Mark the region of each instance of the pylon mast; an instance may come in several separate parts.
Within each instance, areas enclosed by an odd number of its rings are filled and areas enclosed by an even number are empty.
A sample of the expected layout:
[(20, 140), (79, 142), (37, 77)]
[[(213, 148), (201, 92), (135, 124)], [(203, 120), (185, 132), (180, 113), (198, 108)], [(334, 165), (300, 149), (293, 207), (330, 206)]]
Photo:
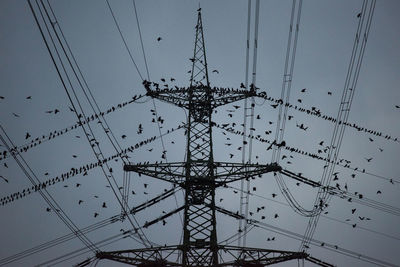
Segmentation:
[[(280, 171), (281, 167), (274, 163), (270, 164), (260, 164), (221, 162), (214, 161), (212, 135), (212, 112), (216, 107), (257, 95), (254, 88), (247, 90), (239, 90), (210, 87), (208, 76), (201, 12), (199, 7), (197, 21), (194, 54), (189, 88), (165, 89), (161, 90), (157, 88), (153, 90), (149, 81), (143, 81), (148, 96), (188, 109), (189, 113), (186, 132), (187, 139), (186, 150), (187, 157), (185, 162), (181, 162), (146, 164), (128, 164), (124, 165), (124, 171), (132, 171), (176, 184), (185, 190), (185, 202), (183, 206), (148, 223), (143, 227), (148, 227), (183, 209), (184, 214), (183, 237), (183, 243), (179, 245), (107, 252), (99, 252), (96, 256), (100, 259), (108, 259), (136, 266), (263, 266), (294, 259), (307, 259), (308, 254), (300, 252), (283, 251), (218, 245), (217, 239), (216, 220), (216, 211), (229, 215), (237, 219), (244, 219), (238, 215), (215, 206), (215, 189), (228, 183), (267, 173)], [(230, 261), (225, 261), (219, 254), (227, 255)], [(173, 258), (177, 251), (181, 256)], [(78, 266), (85, 266), (85, 262)]]

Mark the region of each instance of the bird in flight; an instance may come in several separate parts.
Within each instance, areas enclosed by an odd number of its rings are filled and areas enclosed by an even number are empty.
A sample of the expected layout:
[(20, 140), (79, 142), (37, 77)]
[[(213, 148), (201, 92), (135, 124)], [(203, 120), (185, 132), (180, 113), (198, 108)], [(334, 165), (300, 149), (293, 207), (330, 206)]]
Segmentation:
[(219, 74), (219, 71), (215, 69), (211, 72)]
[(365, 158), (366, 161), (369, 162), (373, 159), (372, 157), (370, 158)]
[(162, 40), (161, 36), (160, 38), (159, 36), (157, 39), (158, 42)]
[(306, 88), (303, 88), (301, 91), (302, 93), (306, 92)]

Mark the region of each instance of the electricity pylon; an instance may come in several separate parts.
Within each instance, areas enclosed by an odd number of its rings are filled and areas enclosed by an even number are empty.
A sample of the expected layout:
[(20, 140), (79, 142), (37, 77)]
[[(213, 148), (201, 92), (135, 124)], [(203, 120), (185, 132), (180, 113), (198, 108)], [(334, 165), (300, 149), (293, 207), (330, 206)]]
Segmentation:
[(185, 202), (183, 206), (150, 222), (146, 223), (145, 228), (177, 212), (184, 211), (183, 234), (183, 240), (181, 245), (166, 246), (97, 253), (96, 258), (112, 260), (136, 266), (264, 266), (294, 259), (307, 259), (311, 261), (316, 259), (303, 252), (297, 252), (219, 245), (217, 241), (216, 216), (216, 211), (229, 215), (237, 219), (244, 219), (241, 215), (233, 213), (215, 205), (215, 189), (232, 182), (257, 176), (270, 172), (279, 172), (282, 168), (275, 163), (269, 164), (259, 164), (220, 162), (214, 161), (212, 137), (212, 113), (215, 108), (256, 95), (253, 85), (249, 90), (236, 90), (211, 87), (209, 82), (201, 14), (199, 8), (197, 22), (194, 52), (190, 83), (190, 88), (164, 89), (152, 90), (152, 84), (148, 81), (143, 82), (147, 95), (165, 102), (188, 109), (188, 119), (186, 133), (187, 138), (186, 149), (186, 162), (144, 164), (130, 164), (124, 165), (124, 171), (131, 171), (175, 184), (185, 189)]

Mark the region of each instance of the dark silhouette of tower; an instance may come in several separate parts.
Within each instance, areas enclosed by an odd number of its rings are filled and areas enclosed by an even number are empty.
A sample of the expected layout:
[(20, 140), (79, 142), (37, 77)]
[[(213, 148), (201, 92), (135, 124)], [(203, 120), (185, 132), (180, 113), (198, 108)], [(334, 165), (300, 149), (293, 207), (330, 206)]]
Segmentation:
[[(214, 108), (257, 95), (254, 86), (250, 86), (250, 90), (241, 90), (210, 87), (207, 65), (201, 13), (199, 8), (196, 30), (194, 53), (191, 59), (192, 65), (190, 84), (190, 88), (160, 89), (152, 89), (152, 84), (148, 81), (143, 82), (147, 95), (165, 102), (187, 109), (189, 114), (185, 133), (187, 138), (186, 151), (186, 161), (181, 162), (146, 164), (128, 164), (124, 166), (124, 171), (131, 171), (169, 182), (181, 187), (185, 190), (185, 200), (184, 205), (146, 224), (148, 226), (166, 218), (171, 215), (183, 210), (183, 240), (181, 245), (166, 246), (97, 253), (96, 258), (112, 260), (136, 266), (263, 266), (294, 259), (307, 259), (323, 266), (329, 266), (303, 252), (297, 252), (219, 245), (217, 240), (216, 217), (216, 212), (220, 212), (238, 219), (244, 219), (242, 215), (231, 212), (215, 205), (215, 188), (224, 186), (229, 183), (267, 173), (280, 171), (281, 167), (276, 164), (258, 164), (223, 162), (215, 161), (213, 155), (212, 129), (213, 125), (212, 116)], [(86, 265), (84, 261), (80, 266)]]

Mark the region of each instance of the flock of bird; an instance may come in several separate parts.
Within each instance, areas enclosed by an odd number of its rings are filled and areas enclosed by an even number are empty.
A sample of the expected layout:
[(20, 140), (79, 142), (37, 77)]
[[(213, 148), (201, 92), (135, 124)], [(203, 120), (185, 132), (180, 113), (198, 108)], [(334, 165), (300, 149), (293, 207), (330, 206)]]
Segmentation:
[[(79, 174), (84, 176), (88, 175), (88, 171), (101, 165), (97, 163), (88, 164), (79, 168), (71, 168), (71, 171), (65, 173), (48, 180), (40, 185), (25, 189), (22, 193), (18, 193), (2, 198), (0, 201), (3, 205), (36, 191)], [(317, 142), (320, 147), (315, 154), (287, 146), (287, 142), (283, 141), (278, 144), (273, 140), (266, 149), (267, 151), (275, 147), (288, 149), (289, 152), (295, 152), (315, 158), (324, 160), (323, 156), (317, 156), (328, 153), (329, 146), (324, 146), (324, 141)], [(143, 96), (135, 96), (132, 100), (111, 108), (102, 114), (95, 114), (85, 120), (85, 124), (95, 120), (100, 116), (107, 114), (134, 102), (136, 99), (140, 99)], [(320, 110), (313, 106), (310, 110), (287, 104), (289, 107), (293, 107), (297, 110), (335, 122), (335, 119), (321, 114)], [(154, 136), (127, 149), (116, 155), (109, 157), (107, 160), (115, 159), (144, 145), (146, 145), (154, 141), (157, 138)], [(221, 125), (216, 124), (216, 126), (233, 134), (245, 135), (244, 133), (234, 128), (236, 126), (243, 126), (234, 121), (231, 123), (225, 123)], [(154, 86), (156, 91), (169, 90), (166, 78), (159, 79), (164, 85), (163, 89), (160, 88), (160, 84), (155, 82), (144, 82), (145, 87), (150, 91), (150, 85)], [(149, 109), (152, 116), (151, 122), (163, 124), (165, 119), (157, 115), (154, 109)], [(274, 99), (264, 93), (257, 95), (275, 103), (270, 106), (276, 108), (283, 103), (279, 100)], [(242, 107), (233, 103), (232, 109), (226, 109), (227, 113), (228, 119), (234, 119), (234, 113)], [(254, 216), (264, 211), (266, 206), (259, 206), (249, 212), (250, 217)], [(285, 164), (292, 164), (293, 155), (282, 155), (281, 159), (286, 160)], [(306, 131), (309, 127), (302, 123), (296, 122), (296, 126), (299, 130)], [(142, 123), (138, 123), (136, 134), (139, 135), (143, 134), (144, 128)], [(250, 138), (254, 138), (262, 142), (268, 142), (263, 138), (261, 134), (255, 134)], [(337, 183), (339, 172), (333, 174), (333, 181), (336, 181), (336, 188), (341, 189), (341, 185)], [(350, 167), (351, 161), (340, 159), (338, 163), (343, 163), (345, 167)], [(227, 136), (225, 146), (230, 147), (235, 143)], [(57, 114), (61, 111), (56, 108), (53, 110), (48, 110), (44, 113), (51, 114)], [(372, 220), (369, 217), (358, 215), (359, 221)], [(383, 135), (379, 132), (366, 129), (365, 131), (378, 136)], [(374, 157), (363, 157), (367, 163), (371, 163)], [(86, 201), (82, 199), (78, 199), (77, 205), (82, 206)], [(31, 136), (30, 132), (25, 132), (25, 140), (29, 140)], [(238, 152), (242, 150), (243, 146), (247, 145), (246, 141), (237, 148)], [(100, 216), (100, 211), (93, 212), (93, 217), (96, 218)], [(167, 158), (165, 149), (160, 157), (164, 160)], [(7, 183), (11, 182), (1, 174), (0, 178)], [(107, 208), (107, 204), (103, 201), (100, 206), (103, 209)], [(307, 88), (302, 88), (299, 93), (304, 93), (308, 92)], [(261, 113), (255, 116), (255, 120), (261, 120)], [(276, 237), (268, 237), (266, 241), (274, 241)], [(264, 131), (265, 136), (271, 134), (272, 130)], [(67, 129), (71, 130), (79, 127), (79, 123), (74, 126)], [(228, 153), (230, 160), (234, 157), (235, 153)], [(278, 219), (279, 215), (276, 212), (271, 218)], [(260, 215), (261, 220), (267, 219), (266, 214)], [(21, 115), (11, 112), (14, 117), (19, 118)], [(127, 134), (122, 134), (121, 139), (123, 140), (127, 138)], [(288, 121), (294, 119), (293, 115), (288, 115)], [(179, 88), (175, 86), (176, 90), (184, 91), (186, 88)], [(272, 198), (278, 197), (278, 193), (272, 193)], [(356, 208), (352, 208), (351, 214), (356, 214)], [(274, 121), (267, 121), (267, 125), (273, 125)], [(353, 124), (353, 127), (359, 129), (365, 129)], [(377, 190), (375, 194), (382, 194), (382, 190)], [(52, 211), (48, 206), (45, 210), (50, 213)], [(3, 152), (3, 159), (7, 158), (6, 152)], [(297, 103), (303, 103), (302, 99), (298, 98)], [(7, 162), (3, 163), (4, 168), (8, 168)], [(241, 83), (240, 88), (245, 89), (244, 83)], [(25, 98), (30, 101), (33, 96), (29, 96)], [(21, 152), (29, 149), (25, 147), (20, 150)], [(370, 137), (368, 139), (371, 143), (375, 141)], [(81, 183), (76, 183), (76, 188), (80, 187)], [(162, 219), (162, 224), (166, 226), (166, 221)], [(229, 88), (222, 90), (229, 91), (235, 91)], [(356, 174), (354, 172), (350, 177), (355, 178)], [(143, 182), (144, 189), (149, 185)], [(252, 191), (254, 192), (258, 189), (253, 186)], [(161, 41), (162, 37), (158, 37), (156, 41)], [(329, 91), (327, 93), (330, 97), (333, 93)], [(6, 98), (0, 95), (0, 101)], [(353, 223), (353, 228), (357, 227), (357, 223)], [(343, 190), (348, 190), (346, 183)], [(79, 157), (73, 153), (72, 158)], [(396, 139), (390, 136), (385, 139)], [(153, 148), (147, 149), (147, 151), (152, 152)], [(143, 194), (147, 195), (149, 193), (144, 190)], [(213, 70), (213, 72), (219, 74), (218, 70)], [(171, 82), (176, 80), (173, 78), (169, 78)], [(223, 198), (219, 198), (219, 202), (223, 202)], [(379, 147), (379, 152), (385, 151)], [(137, 193), (133, 190), (131, 192), (133, 195)], [(239, 191), (233, 190), (234, 195)], [(251, 131), (258, 131), (252, 127)], [(53, 133), (51, 137), (55, 136), (56, 132)], [(357, 195), (362, 199), (362, 194)], [(170, 144), (176, 144), (172, 140)], [(99, 198), (96, 194), (93, 198)], [(399, 109), (397, 104), (394, 108)], [(69, 111), (74, 111), (71, 107)], [(256, 160), (260, 157), (256, 155)], [(168, 131), (173, 131), (176, 129), (172, 129)], [(297, 186), (301, 184), (296, 182)], [(219, 90), (214, 88), (216, 92)], [(44, 176), (48, 176), (47, 172)], [(69, 187), (65, 184), (64, 187)], [(350, 219), (345, 220), (350, 222)]]

